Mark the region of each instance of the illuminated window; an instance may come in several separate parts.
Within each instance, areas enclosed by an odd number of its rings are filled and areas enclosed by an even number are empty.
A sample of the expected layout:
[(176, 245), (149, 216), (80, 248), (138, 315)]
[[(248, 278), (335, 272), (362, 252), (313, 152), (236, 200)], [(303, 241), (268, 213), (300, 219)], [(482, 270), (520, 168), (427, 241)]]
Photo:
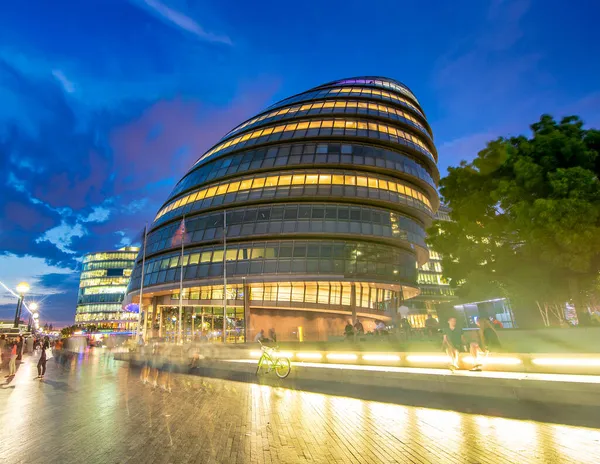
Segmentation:
[[(396, 182), (381, 180), (375, 177), (347, 175), (313, 174), (295, 174), (292, 176), (282, 176), (278, 178), (277, 176), (262, 177), (256, 177), (252, 179), (248, 179), (235, 183), (240, 185), (239, 190), (248, 190), (260, 188), (264, 186), (307, 185), (329, 185), (333, 183), (335, 185), (344, 185), (365, 187), (396, 192), (417, 199), (431, 209), (431, 204), (426, 196), (412, 188), (408, 187)], [(228, 184), (222, 184), (220, 185), (207, 188), (205, 198), (210, 198), (209, 193), (212, 192), (212, 196), (216, 195), (219, 191), (229, 191)], [(173, 204), (182, 203), (180, 199), (160, 210), (156, 217), (156, 220), (173, 209)], [(184, 198), (190, 197), (196, 194), (195, 192), (188, 195)]]

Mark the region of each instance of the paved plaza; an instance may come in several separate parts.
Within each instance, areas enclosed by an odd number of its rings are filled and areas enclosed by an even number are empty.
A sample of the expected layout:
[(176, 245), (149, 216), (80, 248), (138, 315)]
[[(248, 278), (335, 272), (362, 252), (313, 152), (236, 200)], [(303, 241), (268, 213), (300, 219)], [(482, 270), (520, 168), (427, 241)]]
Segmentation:
[(0, 415), (4, 429), (0, 446), (0, 461), (10, 463), (300, 463), (307, 462), (330, 463), (600, 463), (600, 429), (589, 428), (511, 419), (421, 407), (405, 406), (268, 386), (177, 374), (168, 379), (165, 374), (160, 374), (154, 387), (154, 372), (150, 372), (147, 383), (142, 383), (140, 371), (99, 351), (92, 351), (75, 357), (63, 366), (50, 360), (47, 378), (42, 382), (35, 380), (35, 364), (26, 356), (14, 380), (0, 389)]

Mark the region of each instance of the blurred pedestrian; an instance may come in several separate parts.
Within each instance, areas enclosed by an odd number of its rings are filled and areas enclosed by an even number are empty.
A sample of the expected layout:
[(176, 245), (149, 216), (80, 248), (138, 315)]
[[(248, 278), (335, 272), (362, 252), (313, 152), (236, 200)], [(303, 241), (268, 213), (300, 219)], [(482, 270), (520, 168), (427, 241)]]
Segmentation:
[(355, 324), (354, 327), (355, 332), (357, 336), (363, 335), (364, 333), (364, 328), (362, 323), (357, 319)]
[(6, 354), (5, 352), (7, 348), (6, 337), (3, 333), (1, 336), (0, 334), (0, 372), (2, 369), (6, 358)]
[(435, 333), (437, 333), (439, 325), (437, 320), (433, 317), (431, 313), (429, 313), (425, 322), (425, 326), (428, 336), (430, 340), (433, 338)]
[(264, 333), (264, 329), (261, 329), (256, 335), (254, 339), (254, 342), (260, 342), (262, 343), (265, 339)]
[(477, 325), (479, 326), (478, 337), (478, 341), (470, 343), (470, 353), (474, 360), (474, 367), (470, 370), (475, 371), (482, 371), (482, 356), (486, 356), (491, 351), (498, 351), (501, 347), (500, 341), (497, 333), (489, 319), (485, 318), (481, 318), (477, 320)]
[(344, 331), (345, 337), (349, 340), (353, 339), (354, 332), (354, 328), (350, 320), (349, 320), (346, 325)]
[(21, 361), (22, 359), (23, 350), (24, 346), (24, 339), (22, 335), (20, 335), (18, 336), (17, 345), (17, 356), (16, 360)]
[(9, 368), (9, 376), (5, 376), (10, 378), (15, 376), (16, 372), (16, 365), (18, 345), (17, 341), (13, 341), (11, 347), (10, 355)]
[(47, 355), (46, 350), (50, 348), (49, 340), (47, 336), (46, 336), (41, 344), (41, 353), (37, 365), (38, 374), (37, 378), (43, 379), (46, 371)]
[(269, 331), (269, 339), (274, 343), (278, 342), (277, 341), (277, 336), (274, 328), (271, 328)]

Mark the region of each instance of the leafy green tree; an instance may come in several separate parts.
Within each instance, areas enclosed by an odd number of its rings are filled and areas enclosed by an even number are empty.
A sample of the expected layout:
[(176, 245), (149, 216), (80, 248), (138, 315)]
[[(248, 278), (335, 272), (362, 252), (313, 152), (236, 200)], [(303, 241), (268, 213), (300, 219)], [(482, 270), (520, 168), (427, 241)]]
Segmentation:
[(600, 265), (600, 130), (584, 129), (580, 119), (573, 116), (564, 118), (559, 124), (551, 116), (543, 115), (538, 123), (532, 124), (532, 137), (500, 138), (489, 143), (472, 162), (448, 169), (448, 174), (440, 183), (440, 191), (451, 210), (451, 222), (436, 221), (429, 231), (429, 245), (442, 254), (444, 273), (461, 297), (479, 298), (502, 292), (518, 303), (515, 311), (521, 323), (543, 304), (562, 304), (570, 298), (575, 304), (581, 324), (588, 323), (586, 304), (598, 289)]

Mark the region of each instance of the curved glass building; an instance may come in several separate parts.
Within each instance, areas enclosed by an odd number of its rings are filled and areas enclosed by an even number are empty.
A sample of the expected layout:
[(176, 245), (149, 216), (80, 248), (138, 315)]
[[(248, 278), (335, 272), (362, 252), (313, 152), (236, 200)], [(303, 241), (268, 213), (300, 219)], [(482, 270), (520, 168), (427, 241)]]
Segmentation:
[[(168, 333), (178, 312), (180, 268), (183, 272), (184, 329), (189, 338), (192, 320), (200, 330), (216, 336), (222, 326), (224, 265), (227, 277), (228, 340), (252, 339), (259, 330), (275, 329), (280, 339), (323, 339), (332, 335), (341, 335), (347, 320), (358, 317), (368, 331), (370, 322), (391, 320), (402, 301), (418, 295), (417, 268), (429, 260), (425, 242), (425, 230), (439, 206), (437, 156), (432, 133), (418, 100), (406, 86), (392, 79), (377, 77), (358, 77), (331, 82), (283, 100), (236, 127), (199, 158), (174, 189), (157, 214), (148, 234), (144, 278), (144, 304), (150, 312), (148, 325)], [(133, 302), (138, 297), (141, 277), (141, 254), (133, 273), (129, 291)], [(178, 234), (185, 217), (186, 237), (182, 263)]]
[(98, 329), (121, 331), (135, 329), (137, 325), (138, 313), (123, 310), (123, 301), (139, 249), (138, 247), (125, 247), (114, 251), (89, 253), (83, 257), (83, 269), (81, 274), (75, 320), (76, 324), (87, 326), (94, 326)]

